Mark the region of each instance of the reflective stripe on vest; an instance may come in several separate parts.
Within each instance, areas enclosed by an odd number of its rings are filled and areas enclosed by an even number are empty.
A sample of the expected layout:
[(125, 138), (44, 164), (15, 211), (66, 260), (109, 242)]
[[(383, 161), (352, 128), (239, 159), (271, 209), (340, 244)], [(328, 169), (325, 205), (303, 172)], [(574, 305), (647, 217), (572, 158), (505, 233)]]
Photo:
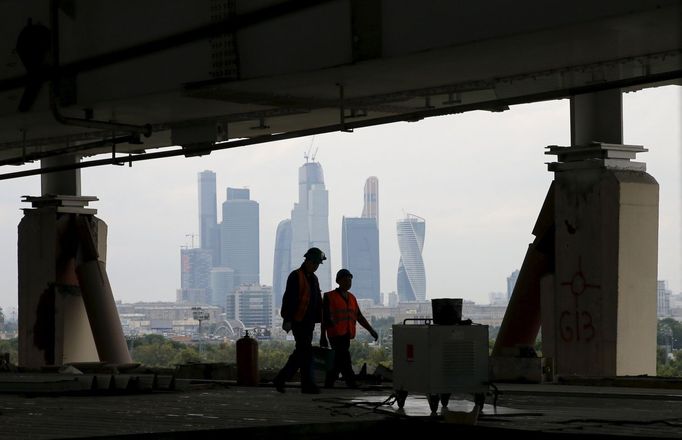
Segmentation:
[(330, 327), (326, 328), (329, 337), (340, 336), (345, 334), (349, 334), (351, 339), (355, 338), (356, 330), (356, 323), (359, 309), (354, 295), (348, 291), (348, 301), (344, 300), (341, 294), (336, 289), (327, 293), (329, 304), (329, 310), (332, 323)]
[(294, 315), (294, 321), (299, 322), (303, 320), (305, 316), (310, 300), (310, 289), (303, 269), (301, 267), (298, 271), (298, 281), (299, 289), (298, 302), (298, 306), (296, 311)]

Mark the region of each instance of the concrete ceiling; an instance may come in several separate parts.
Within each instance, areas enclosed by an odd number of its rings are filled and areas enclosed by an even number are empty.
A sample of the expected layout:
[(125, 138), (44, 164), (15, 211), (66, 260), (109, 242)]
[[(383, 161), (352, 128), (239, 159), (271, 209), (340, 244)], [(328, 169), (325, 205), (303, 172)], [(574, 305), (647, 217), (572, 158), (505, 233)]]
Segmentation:
[[(0, 165), (21, 164), (64, 153), (90, 156), (80, 166), (180, 155), (207, 154), (213, 149), (247, 144), (474, 110), (504, 111), (509, 105), (558, 98), (610, 88), (629, 89), (679, 81), (682, 76), (682, 8), (679, 1), (623, 0), (531, 0), (520, 2), (485, 0), (474, 2), (385, 0), (287, 1), (175, 0), (65, 0), (48, 2), (37, 0), (0, 0), (0, 147)], [(14, 176), (16, 169), (5, 167), (0, 179)]]

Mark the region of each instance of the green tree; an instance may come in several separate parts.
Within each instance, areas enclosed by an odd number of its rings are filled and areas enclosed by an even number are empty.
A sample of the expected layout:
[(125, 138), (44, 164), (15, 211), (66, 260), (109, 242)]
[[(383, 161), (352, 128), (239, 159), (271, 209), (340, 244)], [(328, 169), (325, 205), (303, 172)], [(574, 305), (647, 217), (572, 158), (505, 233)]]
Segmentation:
[(236, 348), (234, 343), (221, 342), (216, 344), (206, 344), (204, 348), (203, 358), (206, 362), (223, 363), (236, 363)]
[(354, 369), (358, 372), (363, 365), (363, 364), (367, 364), (368, 373), (372, 373), (376, 367), (380, 364), (388, 367), (392, 367), (392, 350), (388, 347), (376, 344), (371, 345), (365, 341), (359, 341), (355, 339), (351, 341), (350, 350), (351, 357)]
[(178, 354), (185, 345), (181, 343), (169, 340), (160, 335), (152, 334), (133, 339), (129, 342), (129, 347), (131, 347), (132, 355), (134, 361), (152, 367), (170, 367), (177, 363), (178, 359)]
[(657, 368), (657, 375), (664, 377), (682, 377), (682, 350), (674, 350), (669, 358), (666, 349), (659, 349)]
[(192, 346), (186, 346), (177, 351), (172, 363), (175, 364), (182, 364), (196, 362), (203, 362), (204, 360), (203, 356), (199, 352), (196, 347)]
[(259, 341), (259, 368), (264, 369), (278, 369), (283, 367), (294, 348), (294, 341), (286, 341), (270, 340), (268, 341)]
[(10, 353), (10, 363), (14, 364), (14, 365), (18, 364), (18, 338), (14, 338), (6, 340), (0, 340), (0, 353)]
[(682, 348), (682, 323), (672, 318), (666, 318), (658, 321), (657, 332), (657, 344), (660, 346), (668, 346), (673, 350)]

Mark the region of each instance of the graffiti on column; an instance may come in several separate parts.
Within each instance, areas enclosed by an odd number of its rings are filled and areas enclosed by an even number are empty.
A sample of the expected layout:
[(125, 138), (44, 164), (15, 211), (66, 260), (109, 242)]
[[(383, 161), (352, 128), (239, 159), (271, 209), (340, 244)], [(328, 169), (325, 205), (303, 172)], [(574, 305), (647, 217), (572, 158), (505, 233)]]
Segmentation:
[(560, 335), (563, 341), (568, 342), (589, 342), (596, 336), (596, 330), (593, 324), (592, 314), (588, 310), (580, 309), (579, 298), (589, 289), (601, 289), (600, 285), (589, 283), (583, 272), (581, 262), (581, 256), (578, 259), (578, 267), (570, 280), (559, 283), (563, 286), (569, 286), (572, 295), (574, 300), (574, 306), (572, 310), (565, 309), (561, 312), (559, 320), (560, 331)]

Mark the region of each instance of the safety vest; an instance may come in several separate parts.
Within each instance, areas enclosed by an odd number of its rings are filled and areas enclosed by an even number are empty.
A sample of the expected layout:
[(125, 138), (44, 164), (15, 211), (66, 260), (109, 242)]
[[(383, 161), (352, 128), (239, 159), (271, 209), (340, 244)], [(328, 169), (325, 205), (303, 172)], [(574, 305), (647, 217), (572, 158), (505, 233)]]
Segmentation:
[(326, 293), (328, 299), (329, 311), (332, 325), (326, 328), (328, 336), (333, 337), (349, 334), (351, 339), (355, 338), (356, 330), (356, 324), (359, 308), (356, 299), (352, 293), (348, 291), (348, 297), (347, 302), (337, 290), (334, 290)]
[(304, 270), (301, 268), (297, 270), (298, 274), (298, 285), (299, 289), (298, 302), (298, 306), (296, 311), (294, 315), (294, 321), (299, 322), (303, 320), (305, 316), (310, 300), (310, 290), (305, 274)]

